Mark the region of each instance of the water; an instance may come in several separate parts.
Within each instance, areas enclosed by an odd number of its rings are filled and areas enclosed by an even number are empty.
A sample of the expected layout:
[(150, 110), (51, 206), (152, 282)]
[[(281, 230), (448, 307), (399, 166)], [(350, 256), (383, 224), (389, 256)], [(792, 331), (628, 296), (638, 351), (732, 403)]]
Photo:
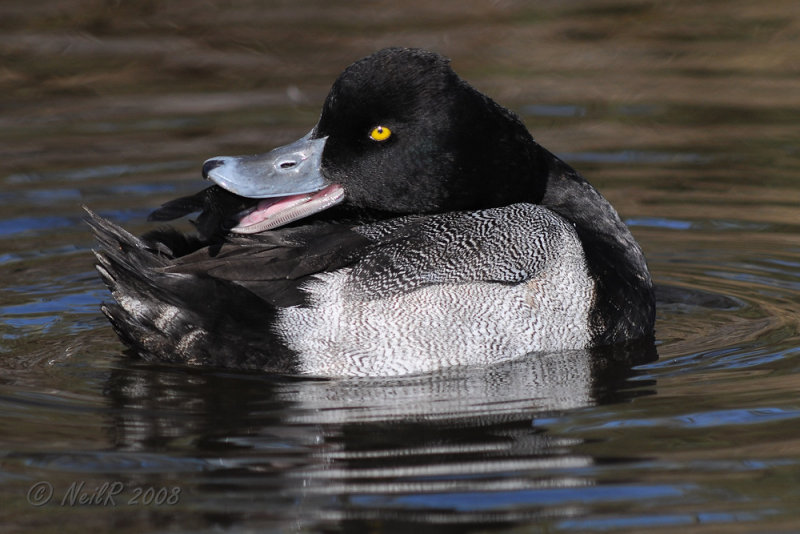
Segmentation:
[[(800, 335), (800, 129), (799, 9), (795, 1), (642, 3), (593, 0), (537, 3), (498, 2), (333, 4), (322, 2), (134, 3), (40, 2), (35, 11), (19, 0), (6, 0), (0, 8), (0, 278), (0, 531), (228, 532), (270, 531), (779, 532), (800, 531)], [(427, 47), (446, 53), (463, 77), (521, 115), (539, 141), (581, 170), (618, 208), (643, 246), (658, 287), (657, 360), (631, 368), (623, 362), (600, 366), (581, 353), (554, 355), (496, 366), (385, 380), (320, 381), (150, 365), (128, 358), (97, 307), (108, 295), (93, 270), (91, 235), (81, 221), (83, 203), (138, 233), (147, 230), (146, 214), (161, 202), (200, 189), (199, 164), (213, 155), (258, 152), (302, 136), (315, 121), (328, 86), (346, 64), (379, 48), (398, 44)]]

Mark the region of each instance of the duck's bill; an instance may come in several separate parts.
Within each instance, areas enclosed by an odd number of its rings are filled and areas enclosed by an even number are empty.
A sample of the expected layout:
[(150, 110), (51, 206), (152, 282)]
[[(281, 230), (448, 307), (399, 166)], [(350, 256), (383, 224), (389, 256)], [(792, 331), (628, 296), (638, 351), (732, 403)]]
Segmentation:
[(203, 164), (203, 175), (224, 189), (242, 197), (261, 200), (252, 208), (243, 213), (237, 225), (232, 228), (231, 232), (242, 234), (251, 234), (270, 230), (330, 208), (344, 199), (344, 189), (339, 185), (329, 181), (321, 174), (321, 164), (326, 138), (312, 139), (310, 133), (299, 140), (262, 155), (212, 158)]

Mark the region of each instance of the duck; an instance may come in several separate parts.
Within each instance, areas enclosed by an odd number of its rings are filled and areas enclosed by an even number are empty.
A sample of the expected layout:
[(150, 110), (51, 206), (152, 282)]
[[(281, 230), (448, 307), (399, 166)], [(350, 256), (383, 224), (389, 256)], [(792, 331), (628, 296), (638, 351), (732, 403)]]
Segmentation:
[(443, 55), (420, 49), (388, 47), (353, 63), (335, 80), (323, 104), (317, 124), (301, 139), (259, 155), (213, 157), (203, 162), (202, 175), (213, 184), (195, 194), (165, 203), (148, 217), (159, 223), (198, 213), (193, 233), (162, 226), (138, 237), (88, 209), (86, 218), (97, 238), (96, 267), (114, 299), (100, 306), (121, 340), (143, 359), (174, 364), (325, 377), (383, 377), (433, 372), (454, 366), (483, 365), (555, 352), (593, 349), (653, 337), (656, 307), (653, 284), (642, 249), (612, 205), (574, 169), (536, 142), (520, 118), (460, 78)]

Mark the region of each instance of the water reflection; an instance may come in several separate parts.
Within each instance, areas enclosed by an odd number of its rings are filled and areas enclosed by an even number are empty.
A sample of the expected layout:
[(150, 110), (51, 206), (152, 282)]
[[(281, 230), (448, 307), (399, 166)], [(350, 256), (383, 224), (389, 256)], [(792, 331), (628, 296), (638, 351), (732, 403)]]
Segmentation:
[[(497, 523), (507, 524), (544, 515), (572, 516), (575, 512), (571, 499), (557, 504), (554, 492), (596, 487), (590, 471), (597, 459), (577, 450), (583, 440), (549, 433), (547, 419), (557, 413), (647, 394), (652, 383), (639, 382), (631, 389), (632, 366), (656, 359), (656, 350), (650, 342), (614, 350), (570, 352), (540, 355), (487, 367), (457, 368), (426, 375), (382, 379), (310, 380), (252, 374), (234, 374), (127, 364), (113, 371), (105, 389), (116, 457), (121, 464), (140, 461), (146, 473), (150, 455), (143, 451), (162, 450), (183, 457), (176, 469), (181, 473), (203, 461), (192, 503), (215, 517), (224, 512), (230, 521), (268, 507), (272, 520), (287, 524), (300, 520), (359, 527), (361, 521), (391, 519), (441, 526), (450, 523), (485, 527)], [(107, 465), (97, 465), (95, 471), (115, 470)]]

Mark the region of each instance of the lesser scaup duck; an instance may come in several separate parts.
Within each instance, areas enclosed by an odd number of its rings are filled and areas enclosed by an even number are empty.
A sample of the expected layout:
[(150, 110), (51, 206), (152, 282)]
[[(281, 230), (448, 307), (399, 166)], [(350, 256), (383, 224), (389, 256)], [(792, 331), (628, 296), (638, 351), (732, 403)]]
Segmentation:
[(452, 365), (491, 363), (542, 351), (560, 351), (615, 344), (653, 335), (655, 293), (641, 248), (609, 202), (576, 171), (536, 143), (519, 118), (464, 82), (441, 56), (420, 49), (384, 49), (349, 66), (335, 81), (324, 103), (319, 121), (302, 139), (261, 156), (217, 157), (205, 162), (202, 174), (217, 184), (195, 195), (167, 203), (150, 217), (162, 221), (199, 211), (197, 235), (189, 236), (167, 228), (138, 237), (91, 213), (88, 218), (99, 239), (98, 269), (116, 301), (102, 307), (123, 341), (147, 358), (191, 364), (327, 376), (383, 376), (424, 372)]

